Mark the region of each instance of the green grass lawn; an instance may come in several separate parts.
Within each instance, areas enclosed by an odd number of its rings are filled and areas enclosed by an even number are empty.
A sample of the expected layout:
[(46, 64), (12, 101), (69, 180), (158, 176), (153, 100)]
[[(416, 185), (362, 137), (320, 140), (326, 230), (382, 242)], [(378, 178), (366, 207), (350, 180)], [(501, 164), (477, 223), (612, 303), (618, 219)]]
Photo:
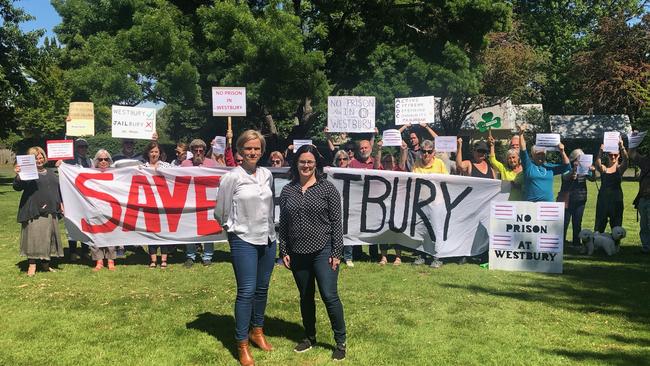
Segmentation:
[[(638, 223), (630, 204), (638, 187), (636, 182), (625, 182), (625, 226), (629, 232), (620, 253), (614, 257), (566, 255), (563, 275), (491, 271), (472, 265), (446, 265), (437, 270), (407, 265), (381, 267), (371, 262), (358, 262), (354, 268), (342, 268), (339, 284), (345, 311), (348, 334), (348, 358), (343, 362), (353, 365), (425, 365), (446, 364), (469, 365), (557, 365), (568, 364), (637, 365), (650, 364), (650, 257), (639, 255)], [(18, 255), (19, 227), (15, 220), (19, 196), (4, 179), (0, 189), (0, 215), (4, 223), (0, 229), (0, 365), (106, 364), (183, 365), (236, 365), (233, 308), (236, 289), (226, 244), (217, 244), (216, 263), (210, 267), (184, 268), (182, 253), (178, 253), (167, 270), (150, 270), (145, 256), (132, 255), (118, 262), (118, 271), (93, 273), (90, 262), (75, 264), (60, 262), (57, 273), (39, 273), (33, 278), (25, 277), (26, 261)], [(318, 339), (322, 346), (300, 355), (291, 350), (302, 335), (297, 292), (289, 271), (276, 267), (272, 279), (265, 330), (276, 350), (267, 354), (254, 348), (253, 353), (259, 365), (331, 365), (332, 334), (322, 302), (318, 303)], [(596, 187), (590, 182), (590, 198), (584, 220), (585, 227), (593, 228)]]

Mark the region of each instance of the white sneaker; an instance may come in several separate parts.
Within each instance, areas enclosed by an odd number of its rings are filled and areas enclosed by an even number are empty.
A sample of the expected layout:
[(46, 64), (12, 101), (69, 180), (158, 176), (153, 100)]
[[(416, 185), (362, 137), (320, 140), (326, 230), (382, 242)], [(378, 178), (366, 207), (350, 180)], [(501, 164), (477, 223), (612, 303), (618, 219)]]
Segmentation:
[(429, 267), (432, 268), (436, 269), (442, 267), (444, 263), (436, 259), (434, 259), (431, 263)]
[(345, 262), (346, 266), (350, 267), (354, 267), (354, 264), (352, 260), (346, 260)]

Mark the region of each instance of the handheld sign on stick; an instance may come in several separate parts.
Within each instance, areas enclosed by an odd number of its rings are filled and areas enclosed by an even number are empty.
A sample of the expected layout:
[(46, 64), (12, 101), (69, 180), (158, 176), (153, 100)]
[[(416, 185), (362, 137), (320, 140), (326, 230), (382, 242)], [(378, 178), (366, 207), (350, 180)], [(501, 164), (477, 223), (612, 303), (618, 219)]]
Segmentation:
[[(232, 136), (232, 116), (246, 116), (246, 88), (242, 87), (212, 87), (212, 104), (213, 116), (223, 116), (227, 117), (227, 128)], [(232, 141), (227, 141), (231, 144), (232, 144)]]

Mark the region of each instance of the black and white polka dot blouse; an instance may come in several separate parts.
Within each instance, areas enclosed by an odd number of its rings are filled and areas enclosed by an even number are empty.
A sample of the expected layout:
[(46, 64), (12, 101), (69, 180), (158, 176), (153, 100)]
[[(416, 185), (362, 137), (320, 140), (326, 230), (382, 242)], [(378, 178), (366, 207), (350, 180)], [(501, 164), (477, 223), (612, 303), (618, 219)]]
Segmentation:
[(340, 194), (333, 184), (325, 179), (319, 179), (316, 184), (310, 187), (303, 193), (299, 182), (291, 182), (284, 187), (279, 198), (280, 216), (279, 232), (280, 236), (280, 256), (295, 254), (306, 254), (315, 253), (323, 249), (327, 245), (331, 245), (333, 258), (338, 258), (342, 256), (343, 245), (341, 213), (341, 198)]

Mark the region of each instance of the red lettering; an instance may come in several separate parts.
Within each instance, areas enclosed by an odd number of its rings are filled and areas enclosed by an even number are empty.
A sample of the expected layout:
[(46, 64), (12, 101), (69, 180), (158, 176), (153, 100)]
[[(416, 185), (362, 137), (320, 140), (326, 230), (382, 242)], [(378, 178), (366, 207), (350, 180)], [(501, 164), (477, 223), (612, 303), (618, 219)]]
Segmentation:
[(223, 229), (217, 221), (209, 218), (208, 210), (214, 209), (217, 200), (211, 200), (207, 199), (207, 188), (214, 188), (219, 186), (220, 177), (216, 176), (202, 176), (200, 177), (194, 177), (194, 183), (196, 195), (196, 201), (197, 235), (208, 235), (217, 234), (223, 231)]
[(191, 176), (178, 176), (175, 178), (173, 192), (171, 194), (165, 176), (153, 176), (154, 182), (163, 204), (164, 209), (167, 217), (169, 232), (176, 232), (178, 227), (179, 221), (185, 205), (189, 184), (191, 180)]
[[(140, 175), (133, 175), (131, 183), (126, 211), (124, 219), (123, 231), (135, 231), (139, 212), (142, 211), (144, 215), (145, 225), (147, 232), (160, 232), (160, 222), (159, 211), (152, 188), (146, 176)], [(145, 203), (141, 205), (138, 201), (140, 188), (144, 189)]]
[(86, 197), (95, 198), (109, 203), (112, 211), (111, 216), (108, 221), (102, 224), (91, 224), (84, 218), (81, 219), (81, 225), (82, 231), (92, 233), (106, 233), (111, 232), (120, 224), (121, 210), (119, 202), (112, 195), (105, 193), (96, 191), (86, 186), (85, 185), (86, 181), (93, 179), (111, 181), (113, 180), (113, 173), (80, 173), (75, 180), (75, 185), (81, 194)]

